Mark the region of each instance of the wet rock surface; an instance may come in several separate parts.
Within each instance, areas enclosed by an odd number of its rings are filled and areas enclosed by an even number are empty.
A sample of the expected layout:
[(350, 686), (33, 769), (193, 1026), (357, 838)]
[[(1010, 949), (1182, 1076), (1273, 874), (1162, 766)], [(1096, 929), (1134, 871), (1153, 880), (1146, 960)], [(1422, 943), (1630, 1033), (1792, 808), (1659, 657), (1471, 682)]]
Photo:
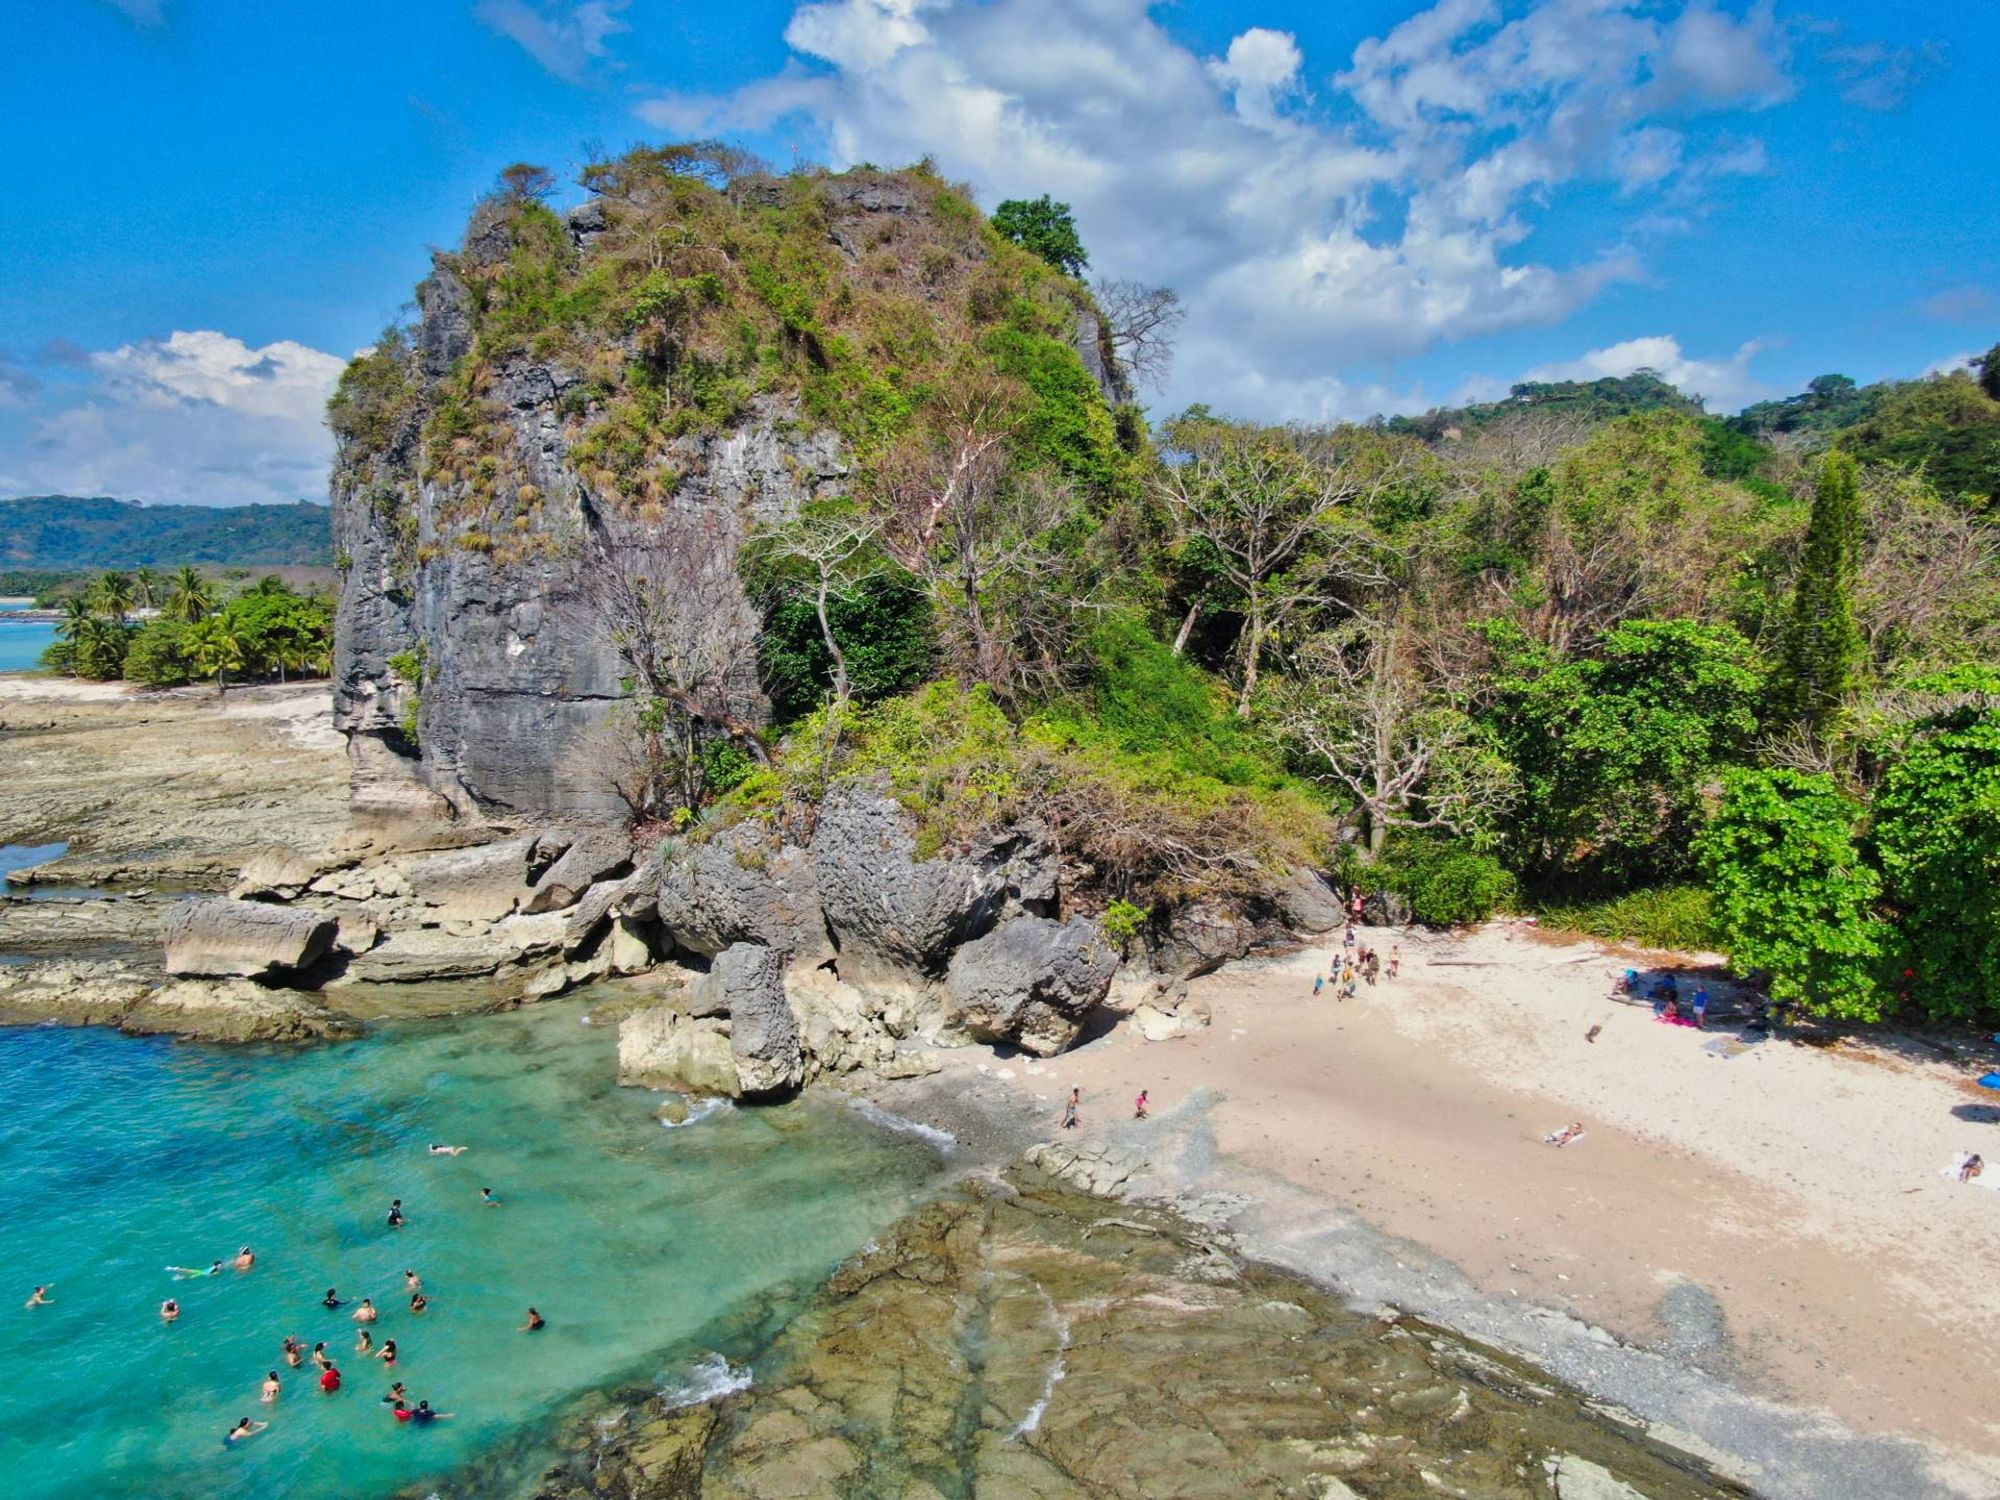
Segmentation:
[(656, 1398), (627, 1401), (535, 1489), (537, 1500), (753, 1500), (779, 1497), (1211, 1497), (1467, 1496), (1487, 1500), (1714, 1500), (1748, 1493), (1592, 1409), (1533, 1370), (1412, 1319), (1358, 1315), (1307, 1282), (1245, 1262), (1223, 1234), (1165, 1206), (1110, 1202), (1021, 1166), (996, 1183), (967, 1187), (906, 1217), (833, 1275), (806, 1312), (757, 1357), (750, 1391), (678, 1411)]

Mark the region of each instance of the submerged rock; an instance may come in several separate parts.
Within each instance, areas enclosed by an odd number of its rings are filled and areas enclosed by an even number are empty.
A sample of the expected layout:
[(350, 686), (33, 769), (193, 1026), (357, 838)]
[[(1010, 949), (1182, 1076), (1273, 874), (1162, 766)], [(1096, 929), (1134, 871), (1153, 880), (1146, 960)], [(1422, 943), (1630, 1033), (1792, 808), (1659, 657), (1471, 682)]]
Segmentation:
[(223, 898), (194, 898), (177, 903), (167, 918), (165, 933), (165, 967), (170, 974), (197, 976), (250, 976), (295, 971), (309, 967), (327, 954), (336, 936), (337, 924), (324, 913)]
[(946, 983), (953, 1002), (953, 1020), (977, 1040), (1012, 1042), (1037, 1055), (1052, 1056), (1073, 1042), (1090, 1012), (1105, 998), (1118, 964), (1118, 954), (1092, 919), (1078, 917), (1065, 924), (1040, 917), (1022, 916), (959, 948), (951, 959)]

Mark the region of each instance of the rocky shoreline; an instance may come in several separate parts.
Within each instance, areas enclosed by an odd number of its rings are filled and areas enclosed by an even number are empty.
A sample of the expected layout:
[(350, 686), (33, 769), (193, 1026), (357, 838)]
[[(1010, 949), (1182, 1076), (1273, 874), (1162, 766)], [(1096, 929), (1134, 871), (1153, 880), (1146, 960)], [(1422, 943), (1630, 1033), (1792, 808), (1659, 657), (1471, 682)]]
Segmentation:
[(1689, 1500), (1749, 1493), (1506, 1356), (1387, 1308), (1361, 1315), (1303, 1279), (1250, 1261), (1220, 1223), (1233, 1205), (1116, 1201), (1078, 1187), (1110, 1176), (1098, 1151), (1044, 1147), (1002, 1172), (978, 1175), (902, 1220), (839, 1269), (762, 1357), (747, 1388), (696, 1402), (648, 1391), (610, 1398), (572, 1428), (566, 1456), (533, 1489), (535, 1500), (714, 1500), (772, 1496), (1023, 1497), (1318, 1496), (1460, 1495), (1505, 1500)]

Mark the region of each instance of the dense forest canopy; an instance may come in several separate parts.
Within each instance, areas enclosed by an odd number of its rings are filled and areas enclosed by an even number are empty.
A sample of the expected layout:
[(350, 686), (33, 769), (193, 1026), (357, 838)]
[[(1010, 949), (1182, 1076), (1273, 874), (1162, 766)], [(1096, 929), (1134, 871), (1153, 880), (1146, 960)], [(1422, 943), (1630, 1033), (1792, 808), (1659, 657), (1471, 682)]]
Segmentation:
[(108, 498), (57, 495), (0, 499), (0, 565), (17, 569), (56, 570), (179, 566), (184, 563), (255, 567), (328, 565), (332, 560), (330, 513), (325, 504), (264, 504), (240, 506), (145, 505)]
[[(871, 775), (892, 785), (936, 844), (1033, 816), (1122, 930), (1188, 902), (1265, 900), (1300, 866), (1403, 893), (1421, 919), (1454, 922), (1523, 902), (1614, 934), (1724, 945), (1786, 998), (1839, 1015), (1995, 1016), (2000, 989), (2000, 694), (1983, 665), (2000, 657), (2000, 403), (1984, 366), (1866, 388), (1840, 375), (1723, 419), (1652, 375), (1521, 385), (1500, 402), (1366, 424), (1264, 426), (1198, 408), (1155, 424), (1125, 398), (1172, 335), (1171, 292), (1081, 280), (1090, 258), (1062, 203), (1017, 199), (990, 222), (929, 168), (773, 177), (725, 147), (642, 150), (585, 170), (603, 216), (587, 258), (544, 203), (547, 175), (519, 168), (477, 214), (464, 251), (440, 264), (477, 291), (473, 351), (420, 403), (410, 338), (394, 329), (343, 378), (332, 420), (349, 448), (410, 441), (473, 499), (450, 540), (509, 564), (532, 488), (510, 483), (487, 396), (499, 366), (525, 350), (587, 371), (573, 410), (589, 484), (631, 514), (672, 529), (679, 472), (661, 456), (677, 434), (723, 431), (756, 401), (779, 398), (842, 434), (853, 461), (843, 493), (750, 537), (737, 562), (762, 623), (759, 673), (778, 717), (768, 728), (733, 718), (717, 695), (739, 663), (705, 663), (700, 673), (639, 579), (630, 586), (634, 815), (704, 828), (735, 818), (804, 819), (835, 777)], [(827, 205), (856, 192), (906, 202), (865, 244), (845, 244)]]

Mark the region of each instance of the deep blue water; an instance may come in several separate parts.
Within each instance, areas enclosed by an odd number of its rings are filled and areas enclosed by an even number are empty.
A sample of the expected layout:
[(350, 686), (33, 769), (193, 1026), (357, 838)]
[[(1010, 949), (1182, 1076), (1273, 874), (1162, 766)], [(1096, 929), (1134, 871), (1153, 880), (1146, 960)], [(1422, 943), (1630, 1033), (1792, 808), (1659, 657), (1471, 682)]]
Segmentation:
[[(714, 1114), (676, 1130), (657, 1122), (657, 1096), (614, 1088), (613, 1035), (566, 1001), (500, 1016), (401, 1027), (355, 1043), (294, 1052), (216, 1049), (52, 1027), (0, 1031), (0, 1261), (0, 1469), (12, 1497), (376, 1497), (420, 1481), (445, 1496), (492, 1493), (493, 1476), (469, 1482), (460, 1468), (544, 1433), (578, 1393), (637, 1377), (672, 1385), (705, 1363), (722, 1322), (772, 1297), (785, 1307), (935, 1182), (940, 1160), (928, 1144), (881, 1130), (831, 1101)], [(318, 1305), (329, 1284), (383, 1309), (374, 1337), (399, 1341), (401, 1380), (454, 1419), (425, 1430), (398, 1426), (379, 1400), (393, 1377), (380, 1362), (355, 1355), (356, 1323)], [(279, 1363), (285, 1334), (328, 1343), (347, 1380), (336, 1397)], [(250, 1273), (176, 1281), (167, 1266), (203, 1267), (248, 1243), (259, 1257)], [(220, 1438), (244, 1414), (270, 1422), (269, 1431), (228, 1452)], [(421, 1273), (432, 1308), (412, 1316), (402, 1284), (406, 1267)], [(267, 1370), (279, 1370), (284, 1395), (266, 1407), (257, 1392)], [(531, 1303), (550, 1321), (544, 1333), (517, 1332)], [(390, 1198), (405, 1200), (407, 1228), (385, 1226)], [(22, 1306), (37, 1283), (52, 1283), (52, 1306)], [(430, 1156), (434, 1139), (473, 1147), (458, 1158)], [(157, 1312), (169, 1295), (184, 1309), (171, 1326)], [(481, 1206), (480, 1187), (493, 1186), (502, 1206)]]

